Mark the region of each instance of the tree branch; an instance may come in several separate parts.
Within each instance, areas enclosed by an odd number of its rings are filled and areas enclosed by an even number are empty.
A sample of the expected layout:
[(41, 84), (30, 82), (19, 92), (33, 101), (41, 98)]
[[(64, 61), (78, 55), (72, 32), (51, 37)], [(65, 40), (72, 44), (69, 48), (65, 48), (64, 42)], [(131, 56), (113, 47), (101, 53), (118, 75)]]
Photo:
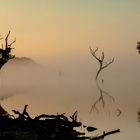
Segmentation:
[(8, 43), (8, 39), (11, 32), (12, 31), (9, 31), (5, 39), (5, 47), (6, 49), (10, 47), (16, 42), (16, 38), (15, 37), (14, 41), (12, 41), (9, 45)]
[(120, 132), (120, 129), (119, 129), (112, 131), (104, 133), (106, 132), (103, 132), (103, 134), (97, 137), (92, 138), (89, 140), (103, 140), (106, 136), (114, 134)]
[(114, 58), (112, 59), (108, 62), (104, 62), (105, 56), (103, 51), (101, 57), (97, 57), (96, 53), (98, 50), (98, 48), (97, 48), (94, 50), (93, 51), (90, 47), (90, 51), (92, 55), (99, 63), (99, 69), (97, 71), (96, 75), (95, 80), (97, 80), (99, 75), (101, 71), (107, 67), (114, 62)]
[[(10, 54), (12, 49), (14, 49), (10, 47), (16, 42), (16, 39), (15, 39), (10, 43), (8, 45), (8, 39), (10, 35), (11, 31), (9, 31), (5, 38), (5, 48), (3, 47), (3, 43), (2, 45), (2, 49), (0, 49), (0, 69), (1, 69), (3, 65), (9, 61), (9, 60), (14, 58), (15, 56)], [(0, 40), (2, 39), (1, 37)]]
[(10, 34), (11, 31), (9, 31), (5, 39), (5, 47), (7, 50), (8, 46), (8, 38)]
[(9, 44), (8, 47), (10, 47), (16, 42), (16, 38), (15, 37), (14, 41)]

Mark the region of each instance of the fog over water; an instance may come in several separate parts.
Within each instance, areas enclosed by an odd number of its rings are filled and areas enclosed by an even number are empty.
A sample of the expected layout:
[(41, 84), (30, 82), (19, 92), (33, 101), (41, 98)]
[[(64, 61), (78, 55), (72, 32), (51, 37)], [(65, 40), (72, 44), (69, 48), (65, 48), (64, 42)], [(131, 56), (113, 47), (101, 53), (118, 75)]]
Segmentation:
[[(92, 125), (99, 128), (99, 132), (103, 132), (105, 130), (121, 129), (121, 133), (113, 135), (108, 138), (110, 140), (139, 140), (140, 136), (140, 124), (137, 118), (137, 112), (140, 107), (140, 54), (137, 52), (136, 47), (137, 42), (140, 41), (140, 0), (29, 0), (11, 0), (0, 1), (0, 14), (1, 20), (0, 33), (1, 37), (5, 37), (10, 29), (11, 33), (8, 42), (11, 43), (16, 36), (16, 43), (11, 47), (15, 47), (12, 52), (17, 58), (9, 61), (0, 71), (0, 104), (12, 115), (11, 109), (22, 110), (25, 104), (29, 104), (28, 112), (33, 116), (43, 113), (53, 114), (65, 112), (67, 116), (71, 115), (76, 109), (78, 112), (79, 120), (86, 124)], [(99, 76), (99, 81), (100, 87), (114, 97), (115, 101), (114, 102), (107, 96), (104, 97), (105, 101), (105, 108), (103, 108), (101, 103), (96, 104), (99, 110), (99, 114), (94, 110), (90, 113), (91, 107), (99, 97), (100, 93), (94, 80), (98, 66), (98, 62), (90, 55), (89, 46), (93, 49), (100, 48), (96, 55), (100, 56), (101, 52), (105, 51), (105, 58), (107, 62), (114, 57), (115, 59), (114, 63), (101, 72)], [(122, 112), (118, 117), (118, 108)], [(1, 45), (4, 40), (1, 40)]]
[[(109, 94), (115, 98), (115, 103), (107, 96), (104, 97), (105, 101), (105, 108), (103, 108), (101, 103), (96, 104), (98, 109), (99, 109), (99, 113), (94, 110), (90, 113), (91, 108), (94, 103), (99, 97), (99, 91), (97, 87), (94, 79), (98, 65), (94, 59), (88, 51), (89, 56), (86, 63), (75, 59), (75, 61), (71, 60), (69, 64), (62, 62), (61, 64), (55, 63), (50, 63), (50, 65), (48, 60), (48, 66), (37, 63), (31, 59), (25, 58), (18, 58), (11, 60), (5, 65), (1, 71), (1, 82), (0, 95), (1, 99), (6, 98), (0, 102), (5, 108), (8, 112), (12, 114), (11, 110), (14, 109), (22, 110), (25, 104), (29, 104), (28, 112), (33, 116), (43, 113), (53, 114), (60, 113), (66, 113), (69, 117), (77, 109), (79, 113), (79, 120), (86, 124), (95, 126), (99, 128), (99, 132), (102, 132), (104, 130), (111, 130), (119, 128), (121, 129), (121, 133), (111, 137), (110, 139), (126, 139), (131, 140), (131, 139), (140, 137), (139, 133), (140, 125), (137, 119), (137, 112), (140, 105), (139, 101), (140, 97), (139, 93), (140, 89), (139, 84), (139, 79), (138, 75), (139, 69), (137, 62), (133, 63), (134, 60), (131, 60), (131, 63), (124, 63), (125, 66), (119, 67), (116, 65), (122, 65), (117, 62), (117, 60), (105, 70), (101, 74), (99, 77), (99, 82), (102, 89), (109, 93)], [(118, 113), (117, 109), (121, 110), (122, 114), (118, 117)], [(102, 78), (105, 81), (102, 84)], [(66, 58), (65, 62), (69, 61)], [(136, 58), (137, 54), (133, 57)]]

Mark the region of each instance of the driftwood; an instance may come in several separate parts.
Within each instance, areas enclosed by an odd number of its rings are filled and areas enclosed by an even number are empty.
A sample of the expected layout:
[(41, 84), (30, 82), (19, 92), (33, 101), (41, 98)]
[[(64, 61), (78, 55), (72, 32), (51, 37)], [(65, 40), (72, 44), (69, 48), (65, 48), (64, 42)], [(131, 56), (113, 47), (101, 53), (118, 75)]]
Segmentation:
[[(85, 135), (89, 132), (91, 133), (97, 130), (97, 128), (89, 126), (85, 126), (81, 124), (83, 123), (77, 121), (77, 115), (78, 115), (77, 111), (69, 118), (65, 116), (65, 114), (50, 115), (46, 114), (42, 114), (33, 118), (31, 118), (27, 111), (27, 105), (26, 104), (23, 110), (21, 114), (18, 110), (13, 110), (14, 114), (18, 116), (17, 117), (5, 116), (1, 116), (0, 119), (0, 139), (5, 140), (11, 139), (14, 140), (20, 140), (24, 139), (33, 140), (78, 140), (103, 140), (103, 138), (109, 135), (111, 135), (120, 131), (119, 129), (114, 131), (107, 132), (103, 132), (103, 134), (97, 137), (89, 137)], [(77, 131), (76, 127), (82, 127), (87, 129), (87, 132), (81, 132)]]

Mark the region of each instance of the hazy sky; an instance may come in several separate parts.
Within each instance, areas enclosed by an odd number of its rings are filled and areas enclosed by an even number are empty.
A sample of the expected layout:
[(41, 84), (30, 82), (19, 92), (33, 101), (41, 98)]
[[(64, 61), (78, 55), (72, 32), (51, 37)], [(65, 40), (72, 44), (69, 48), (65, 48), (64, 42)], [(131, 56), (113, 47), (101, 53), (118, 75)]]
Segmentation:
[(98, 46), (100, 48), (110, 54), (115, 55), (123, 55), (127, 52), (135, 51), (134, 47), (136, 43), (139, 39), (140, 29), (140, 0), (11, 0), (0, 0), (0, 13), (1, 21), (0, 32), (3, 36), (10, 30), (12, 31), (11, 38), (17, 37), (17, 41), (15, 45), (16, 48), (14, 52), (18, 56), (26, 56), (31, 57), (38, 60), (39, 59), (45, 58), (48, 60), (55, 61), (73, 57), (79, 57), (83, 58), (86, 53), (88, 56), (88, 48), (90, 45), (94, 47)]

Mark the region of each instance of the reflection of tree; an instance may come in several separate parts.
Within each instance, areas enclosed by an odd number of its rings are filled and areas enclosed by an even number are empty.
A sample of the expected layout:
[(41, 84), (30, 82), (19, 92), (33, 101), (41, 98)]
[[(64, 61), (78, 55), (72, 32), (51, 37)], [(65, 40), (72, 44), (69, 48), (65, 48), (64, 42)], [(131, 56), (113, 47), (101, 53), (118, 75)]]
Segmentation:
[(105, 98), (103, 97), (107, 96), (105, 97), (109, 97), (110, 100), (114, 102), (115, 101), (114, 97), (109, 94), (109, 93), (102, 89), (97, 80), (96, 82), (95, 80), (96, 84), (96, 85), (99, 91), (100, 96), (99, 97), (94, 103), (91, 108), (90, 112), (91, 112), (95, 109), (98, 113), (99, 111), (98, 107), (97, 109), (97, 104), (100, 103), (101, 103), (103, 108), (105, 107)]
[[(92, 55), (99, 63), (99, 67), (96, 74), (95, 79), (96, 85), (99, 92), (99, 97), (93, 104), (90, 111), (91, 113), (93, 110), (97, 110), (95, 111), (99, 112), (99, 108), (98, 110), (97, 106), (100, 102), (103, 108), (105, 107), (105, 102), (106, 104), (105, 99), (105, 97), (109, 97), (110, 100), (115, 101), (114, 97), (112, 96), (106, 91), (102, 88), (101, 87), (99, 83), (98, 82), (98, 77), (102, 70), (106, 68), (114, 62), (114, 58), (111, 59), (107, 62), (105, 62), (105, 57), (104, 52), (102, 52), (100, 57), (98, 57), (96, 53), (97, 53), (98, 49), (98, 48), (94, 50), (93, 51), (90, 47), (90, 51)], [(119, 110), (118, 114), (117, 115), (118, 117), (121, 113), (119, 112), (121, 112), (118, 108), (117, 112)], [(105, 80), (102, 80), (102, 84), (104, 81)]]

